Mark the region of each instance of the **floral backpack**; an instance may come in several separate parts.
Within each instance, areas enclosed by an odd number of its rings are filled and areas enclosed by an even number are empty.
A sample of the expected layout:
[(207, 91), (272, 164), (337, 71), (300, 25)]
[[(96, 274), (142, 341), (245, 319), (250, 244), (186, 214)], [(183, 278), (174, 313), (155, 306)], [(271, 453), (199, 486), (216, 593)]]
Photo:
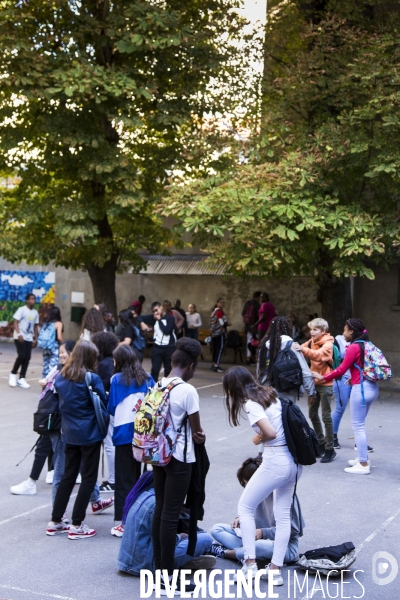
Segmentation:
[(184, 425), (186, 434), (186, 427), (187, 417), (185, 417), (180, 427), (176, 431), (173, 424), (170, 412), (170, 405), (169, 398), (171, 390), (183, 381), (178, 380), (176, 381), (171, 381), (166, 387), (162, 387), (160, 383), (151, 388), (141, 403), (136, 413), (134, 424), (134, 433), (132, 442), (133, 448), (133, 455), (135, 459), (141, 462), (158, 466), (163, 466), (169, 463), (176, 446), (175, 445)]
[(365, 405), (364, 392), (364, 388), (363, 384), (364, 380), (375, 382), (382, 380), (390, 380), (392, 376), (392, 371), (390, 366), (380, 349), (370, 342), (365, 342), (359, 339), (356, 343), (364, 344), (364, 355), (363, 368), (356, 364), (353, 365), (360, 371), (361, 389), (362, 393), (363, 405)]

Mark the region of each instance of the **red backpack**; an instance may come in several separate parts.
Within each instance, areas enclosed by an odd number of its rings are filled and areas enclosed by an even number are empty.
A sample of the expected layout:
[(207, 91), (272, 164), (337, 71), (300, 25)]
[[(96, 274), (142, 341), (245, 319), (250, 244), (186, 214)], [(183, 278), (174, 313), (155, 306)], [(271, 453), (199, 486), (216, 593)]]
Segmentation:
[(250, 300), (248, 300), (245, 304), (242, 313), (244, 323), (248, 325), (253, 325), (258, 319), (258, 309), (254, 301)]

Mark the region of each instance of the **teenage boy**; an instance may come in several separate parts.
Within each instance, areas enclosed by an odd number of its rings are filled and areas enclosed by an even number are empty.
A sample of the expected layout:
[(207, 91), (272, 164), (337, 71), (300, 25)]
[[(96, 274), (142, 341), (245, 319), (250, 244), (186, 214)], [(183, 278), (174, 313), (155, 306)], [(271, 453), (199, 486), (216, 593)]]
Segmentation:
[[(25, 378), (26, 373), (30, 362), (32, 347), (35, 347), (37, 342), (39, 317), (38, 312), (34, 307), (36, 303), (36, 299), (35, 295), (30, 293), (26, 297), (26, 305), (19, 308), (13, 316), (14, 322), (14, 332), (13, 336), (18, 356), (14, 364), (12, 371), (9, 376), (9, 384), (12, 388), (18, 386), (24, 388), (31, 388)], [(16, 374), (21, 367), (19, 379)]]
[(151, 355), (152, 368), (151, 373), (153, 378), (157, 383), (161, 366), (164, 365), (164, 376), (167, 378), (171, 370), (171, 358), (175, 348), (176, 337), (175, 332), (175, 320), (173, 316), (167, 313), (161, 303), (157, 302), (153, 302), (151, 306), (152, 314), (143, 316), (141, 321), (145, 324), (142, 329), (146, 326), (154, 327), (154, 342)]
[[(322, 454), (321, 463), (327, 463), (333, 461), (336, 455), (334, 448), (333, 426), (331, 412), (331, 403), (333, 392), (332, 382), (325, 383), (315, 379), (316, 389), (316, 396), (310, 397), (308, 401), (309, 411), (309, 417), (317, 434)], [(300, 350), (306, 358), (310, 359), (310, 370), (316, 372), (321, 375), (325, 375), (331, 372), (333, 360), (333, 346), (334, 338), (328, 333), (329, 329), (327, 321), (321, 318), (315, 318), (307, 324), (310, 329), (311, 339), (312, 340), (301, 345), (296, 343), (291, 347), (295, 350)], [(325, 437), (324, 435), (321, 421), (318, 412), (320, 404), (321, 405), (322, 417), (325, 427)]]

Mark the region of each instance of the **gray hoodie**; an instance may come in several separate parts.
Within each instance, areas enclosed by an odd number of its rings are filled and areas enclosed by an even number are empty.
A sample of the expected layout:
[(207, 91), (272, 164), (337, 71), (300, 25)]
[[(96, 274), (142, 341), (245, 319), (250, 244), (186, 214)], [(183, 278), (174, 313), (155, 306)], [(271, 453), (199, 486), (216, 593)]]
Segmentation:
[[(275, 540), (276, 525), (273, 508), (273, 492), (269, 496), (258, 505), (255, 511), (255, 518), (256, 528), (262, 530), (263, 539)], [(297, 496), (295, 494), (291, 508), (291, 532), (290, 541), (292, 542), (303, 536), (303, 528), (305, 524), (302, 514), (300, 504)]]

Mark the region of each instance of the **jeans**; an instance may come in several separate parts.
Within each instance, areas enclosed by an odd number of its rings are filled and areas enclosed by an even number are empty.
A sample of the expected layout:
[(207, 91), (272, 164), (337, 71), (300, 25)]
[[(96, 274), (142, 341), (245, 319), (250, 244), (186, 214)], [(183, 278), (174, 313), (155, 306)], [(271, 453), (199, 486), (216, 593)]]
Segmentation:
[(156, 383), (157, 383), (162, 364), (164, 366), (164, 376), (167, 377), (171, 370), (171, 357), (175, 350), (175, 346), (161, 346), (154, 344), (152, 349), (151, 358), (152, 367), (151, 371), (151, 375)]
[[(316, 385), (316, 399), (313, 403), (308, 405), (309, 411), (309, 417), (312, 422), (315, 432), (318, 438), (319, 444), (325, 444), (325, 449), (329, 450), (333, 449), (333, 428), (331, 412), (332, 386), (324, 386)], [(325, 427), (325, 435), (324, 437), (321, 421), (319, 417), (318, 410), (321, 404), (322, 417)]]
[(153, 466), (153, 475), (156, 504), (153, 518), (152, 531), (154, 554), (155, 569), (167, 569), (169, 574), (173, 573), (177, 529), (178, 525), (179, 517), (189, 487), (192, 468), (192, 464), (181, 462), (172, 457), (170, 463), (163, 467), (157, 466)]
[(258, 505), (274, 491), (274, 513), (276, 524), (275, 538), (271, 562), (280, 567), (284, 564), (286, 554), (291, 533), (291, 508), (296, 480), (300, 479), (302, 472), (302, 467), (295, 464), (287, 446), (266, 447), (264, 451), (262, 463), (247, 484), (239, 501), (238, 510), (243, 543), (244, 559), (256, 559), (256, 544), (255, 540), (256, 530), (254, 513)]
[(134, 459), (132, 449), (132, 443), (118, 446), (115, 447), (115, 492), (114, 517), (116, 521), (121, 521), (125, 502), (127, 496), (138, 480), (141, 474), (141, 463)]
[(367, 462), (368, 458), (367, 450), (368, 444), (365, 426), (366, 417), (372, 404), (379, 397), (379, 390), (378, 385), (379, 384), (367, 381), (363, 381), (365, 405), (363, 404), (361, 384), (353, 385), (351, 389), (350, 402), (350, 407), (353, 430), (359, 458), (359, 462)]
[(213, 364), (219, 366), (221, 360), (225, 345), (225, 334), (221, 334), (223, 335), (212, 337), (212, 356)]
[(188, 328), (187, 331), (187, 337), (193, 339), (198, 339), (198, 328)]
[(65, 512), (80, 469), (81, 468), (82, 481), (74, 505), (72, 515), (72, 524), (79, 527), (84, 520), (86, 512), (97, 478), (100, 457), (101, 441), (98, 442), (85, 446), (74, 446), (67, 443), (65, 447), (65, 472), (59, 484), (53, 507), (52, 518), (52, 522), (60, 522)]
[(351, 385), (347, 385), (346, 383), (350, 377), (343, 376), (341, 380), (334, 380), (333, 385), (333, 393), (335, 401), (335, 409), (332, 415), (333, 430), (335, 435), (337, 435), (341, 420), (344, 413), (346, 409), (350, 396), (351, 390)]
[(110, 421), (108, 430), (107, 435), (103, 441), (105, 453), (106, 453), (108, 466), (108, 481), (111, 485), (115, 483), (115, 448), (113, 444), (112, 439), (114, 428), (114, 416), (110, 415)]
[(12, 374), (16, 375), (21, 366), (20, 377), (21, 379), (25, 377), (29, 364), (31, 356), (32, 342), (27, 341), (21, 342), (18, 340), (14, 340), (18, 356), (15, 362), (12, 370)]
[[(53, 506), (56, 497), (57, 491), (65, 470), (65, 449), (66, 445), (60, 432), (55, 432), (50, 435), (53, 451), (54, 452), (53, 459), (54, 471), (52, 487), (52, 500)], [(90, 503), (92, 504), (98, 502), (101, 498), (99, 487), (97, 481), (96, 482), (90, 498)]]
[(30, 474), (30, 478), (36, 481), (39, 479), (42, 470), (47, 458), (48, 460), (48, 470), (50, 470), (53, 462), (53, 457), (52, 444), (49, 435), (44, 435), (39, 440), (35, 450), (34, 460)]
[(176, 544), (175, 549), (175, 558), (174, 563), (175, 569), (179, 569), (183, 568), (186, 563), (190, 561), (194, 558), (202, 555), (210, 551), (213, 540), (211, 536), (207, 533), (203, 532), (197, 532), (197, 540), (195, 548), (194, 556), (188, 555), (187, 552), (188, 542), (188, 538), (182, 539)]
[[(236, 551), (236, 558), (240, 561), (244, 559), (244, 551), (242, 538), (236, 535), (235, 531), (230, 525), (220, 523), (213, 526), (211, 530), (212, 537), (224, 547)], [(261, 539), (255, 541), (255, 547), (256, 559), (271, 559), (274, 551), (274, 541), (269, 539)], [(285, 563), (295, 561), (298, 557), (298, 537), (294, 538), (290, 538), (286, 551), (284, 561)]]

